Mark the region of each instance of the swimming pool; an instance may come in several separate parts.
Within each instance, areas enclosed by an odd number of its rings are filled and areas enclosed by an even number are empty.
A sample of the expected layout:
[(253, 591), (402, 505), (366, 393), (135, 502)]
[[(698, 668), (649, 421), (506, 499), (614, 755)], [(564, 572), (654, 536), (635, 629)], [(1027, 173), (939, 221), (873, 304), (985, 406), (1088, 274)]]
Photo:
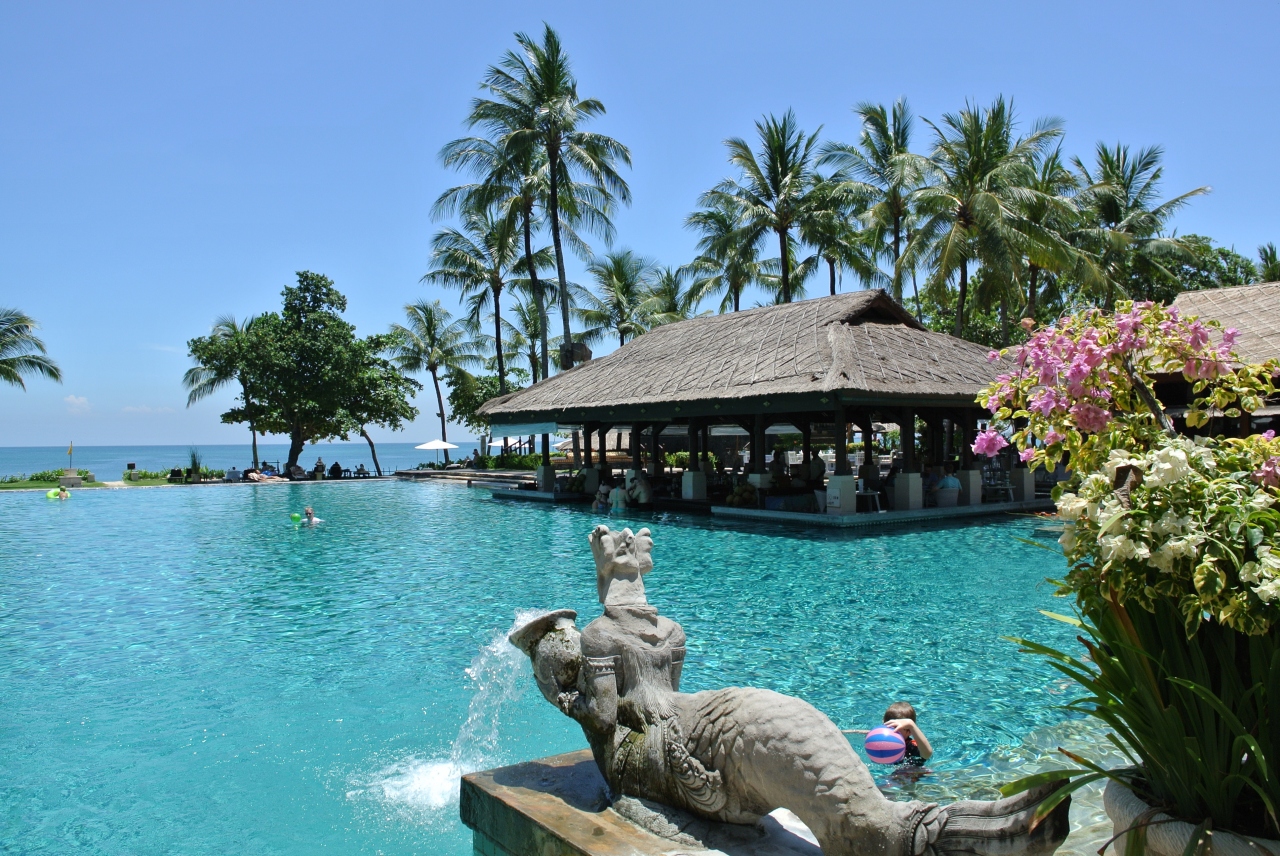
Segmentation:
[[(25, 853), (197, 854), (412, 853), (470, 854), (470, 834), (456, 819), (457, 772), (581, 748), (585, 743), (576, 726), (540, 699), (523, 659), (501, 640), (517, 610), (571, 607), (587, 620), (599, 613), (586, 535), (598, 518), (582, 510), (493, 501), (486, 492), (426, 484), (374, 483), (82, 491), (63, 504), (29, 492), (0, 495), (0, 850)], [(1017, 653), (1000, 635), (1028, 635), (1052, 644), (1070, 644), (1070, 629), (1039, 616), (1038, 608), (1065, 608), (1042, 580), (1063, 573), (1062, 558), (1016, 540), (1031, 533), (1026, 520), (878, 535), (719, 526), (706, 521), (661, 517), (612, 523), (651, 526), (656, 567), (647, 582), (651, 602), (684, 626), (690, 640), (683, 689), (750, 684), (802, 696), (846, 728), (869, 727), (892, 699), (913, 700), (939, 754), (922, 794), (981, 790), (973, 771), (1018, 754), (1023, 736), (1059, 727), (1070, 688), (1039, 662)], [(325, 522), (315, 529), (293, 527), (287, 516), (310, 503)]]

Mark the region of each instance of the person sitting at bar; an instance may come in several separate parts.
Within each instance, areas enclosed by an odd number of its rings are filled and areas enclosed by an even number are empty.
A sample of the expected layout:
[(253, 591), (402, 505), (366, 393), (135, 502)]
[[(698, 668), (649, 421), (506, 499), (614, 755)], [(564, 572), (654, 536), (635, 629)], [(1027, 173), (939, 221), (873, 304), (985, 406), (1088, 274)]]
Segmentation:
[(342, 466), (335, 460), (328, 470), (328, 478), (333, 479), (340, 479), (342, 476)]
[(866, 460), (859, 468), (858, 473), (858, 477), (862, 479), (863, 483), (862, 491), (879, 491), (881, 484), (879, 466), (870, 460)]
[(960, 481), (954, 474), (955, 470), (953, 463), (946, 463), (944, 470), (945, 474), (939, 481), (934, 490), (955, 489), (960, 489), (962, 485)]
[(633, 477), (628, 494), (631, 501), (638, 509), (652, 508), (653, 489), (646, 472), (641, 470)]
[(936, 502), (936, 489), (941, 479), (934, 467), (930, 466), (926, 466), (922, 468), (922, 492), (925, 505), (933, 506)]

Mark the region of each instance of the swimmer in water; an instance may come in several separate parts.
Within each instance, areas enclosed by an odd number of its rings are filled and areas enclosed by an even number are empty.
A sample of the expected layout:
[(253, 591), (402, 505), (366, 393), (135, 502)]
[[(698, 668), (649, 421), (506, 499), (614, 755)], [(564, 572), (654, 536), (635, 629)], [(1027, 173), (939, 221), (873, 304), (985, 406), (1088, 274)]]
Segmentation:
[(304, 508), (304, 521), (307, 525), (314, 526), (323, 522), (320, 518), (316, 517), (312, 507), (309, 506)]
[(69, 499), (69, 493), (65, 486), (59, 486), (57, 498), (60, 500), (65, 500)]

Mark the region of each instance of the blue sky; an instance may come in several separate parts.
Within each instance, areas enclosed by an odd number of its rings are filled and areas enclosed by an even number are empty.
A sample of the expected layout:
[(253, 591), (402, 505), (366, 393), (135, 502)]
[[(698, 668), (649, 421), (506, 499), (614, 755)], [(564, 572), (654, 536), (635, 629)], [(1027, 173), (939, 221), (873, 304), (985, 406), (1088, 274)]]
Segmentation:
[[(1177, 218), (1179, 231), (1204, 233), (1252, 257), (1259, 242), (1280, 241), (1277, 217), (1280, 65), (1275, 50), (1280, 4), (1143, 3), (638, 3), (2, 4), (0, 21), (0, 305), (17, 306), (36, 318), (66, 381), (0, 389), (0, 445), (240, 442), (245, 429), (217, 422), (231, 395), (186, 410), (179, 380), (188, 363), (184, 344), (224, 312), (241, 316), (278, 307), (279, 291), (302, 268), (327, 273), (350, 300), (349, 318), (366, 334), (399, 319), (403, 303), (425, 296), (457, 300), (417, 282), (428, 267), (432, 201), (458, 178), (438, 166), (439, 146), (464, 132), (462, 120), (484, 69), (510, 47), (516, 30), (539, 31), (544, 19), (559, 30), (574, 60), (582, 95), (603, 99), (609, 114), (594, 126), (631, 147), (633, 205), (617, 215), (618, 243), (672, 265), (689, 260), (694, 238), (680, 226), (699, 193), (727, 174), (722, 139), (749, 135), (761, 114), (794, 108), (803, 126), (840, 141), (857, 138), (851, 104), (908, 96), (917, 115), (929, 117), (1002, 94), (1013, 98), (1024, 123), (1049, 114), (1066, 121), (1066, 150), (1087, 156), (1098, 140), (1165, 146), (1167, 195), (1208, 184), (1214, 189)], [(433, 400), (418, 398), (424, 414), (403, 439), (433, 438)]]

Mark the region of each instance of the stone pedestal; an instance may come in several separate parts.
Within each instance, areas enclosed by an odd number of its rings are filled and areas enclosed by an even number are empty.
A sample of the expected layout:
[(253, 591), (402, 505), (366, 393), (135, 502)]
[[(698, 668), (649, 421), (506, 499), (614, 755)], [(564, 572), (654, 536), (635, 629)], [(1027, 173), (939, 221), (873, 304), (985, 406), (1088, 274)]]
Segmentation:
[(548, 465), (537, 467), (536, 473), (537, 489), (542, 492), (550, 493), (555, 491), (555, 467)]
[(682, 500), (707, 500), (707, 475), (702, 472), (686, 471), (682, 478)]
[(1028, 468), (1014, 468), (1010, 474), (1010, 480), (1013, 487), (1014, 500), (1020, 502), (1035, 500), (1035, 484), (1034, 471)]
[(758, 489), (767, 489), (771, 487), (773, 482), (772, 474), (767, 473), (752, 473), (748, 475), (748, 482)]
[(830, 515), (850, 515), (856, 513), (857, 507), (858, 478), (853, 475), (837, 475), (830, 478), (827, 485), (826, 513)]
[(72, 474), (74, 475), (65, 475), (60, 477), (58, 482), (60, 487), (81, 487), (83, 483), (83, 479), (80, 476)]
[(980, 505), (982, 501), (982, 474), (980, 470), (961, 470), (955, 474), (961, 485), (958, 505)]
[(460, 788), (459, 812), (463, 823), (472, 829), (475, 856), (643, 856), (670, 856), (683, 853), (730, 854), (737, 856), (822, 856), (813, 834), (792, 813), (780, 808), (754, 825), (721, 824), (696, 818), (684, 812), (625, 797), (610, 806), (605, 783), (588, 751), (580, 751), (464, 776)]
[(600, 475), (599, 471), (595, 466), (583, 468), (580, 472), (583, 478), (583, 483), (582, 492), (588, 494), (594, 495), (598, 489), (600, 482)]
[(923, 491), (921, 473), (914, 473), (905, 472), (897, 474), (894, 483), (894, 511), (917, 510), (923, 508)]

